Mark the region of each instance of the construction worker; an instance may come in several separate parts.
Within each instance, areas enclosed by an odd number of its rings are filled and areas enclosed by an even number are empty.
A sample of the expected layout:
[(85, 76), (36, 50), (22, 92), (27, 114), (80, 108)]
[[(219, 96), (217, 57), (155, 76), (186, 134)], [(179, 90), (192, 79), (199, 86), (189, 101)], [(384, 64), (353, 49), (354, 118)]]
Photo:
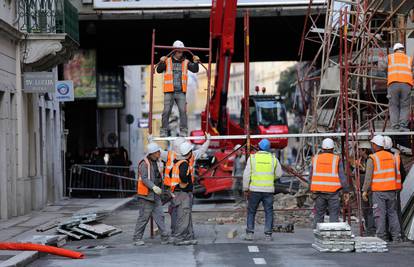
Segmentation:
[(401, 230), (397, 212), (397, 192), (398, 188), (397, 183), (397, 177), (396, 162), (392, 153), (384, 150), (384, 137), (380, 135), (376, 135), (371, 141), (371, 143), (374, 153), (370, 155), (366, 165), (366, 174), (364, 183), (362, 196), (364, 201), (368, 201), (368, 193), (370, 189), (372, 191), (374, 215), (376, 227), (376, 236), (385, 240), (386, 236), (386, 221), (388, 217), (389, 229), (394, 242), (400, 242), (401, 240), (400, 234)]
[(245, 158), (241, 149), (240, 150), (241, 146), (242, 145), (238, 144), (234, 147), (235, 152), (235, 156), (233, 162), (233, 167), (232, 176), (234, 177), (233, 192), (237, 202), (242, 200), (242, 181), (243, 173), (245, 168), (246, 162)]
[(176, 222), (175, 231), (173, 235), (174, 245), (193, 245), (197, 244), (197, 240), (195, 240), (192, 221), (192, 207), (193, 197), (192, 193), (193, 189), (194, 177), (190, 160), (193, 156), (192, 153), (193, 145), (188, 142), (185, 142), (180, 145), (180, 154), (174, 162), (174, 166), (171, 171), (171, 191), (175, 196), (172, 200), (172, 204), (176, 210)]
[(344, 202), (347, 203), (349, 199), (349, 186), (345, 175), (342, 161), (340, 156), (334, 154), (334, 141), (330, 138), (325, 138), (322, 143), (322, 152), (312, 157), (312, 164), (310, 172), (310, 189), (314, 196), (316, 213), (314, 219), (314, 228), (316, 228), (317, 223), (322, 223), (327, 210), (329, 211), (329, 222), (339, 222), (340, 204), (340, 191), (343, 190)]
[(167, 136), (168, 132), (169, 118), (175, 101), (178, 107), (180, 118), (180, 136), (187, 136), (188, 132), (186, 108), (186, 96), (188, 81), (188, 70), (194, 73), (198, 73), (199, 69), (198, 64), (200, 60), (198, 56), (193, 56), (193, 62), (191, 62), (183, 56), (183, 49), (185, 47), (182, 41), (176, 40), (172, 45), (176, 49), (171, 57), (163, 56), (160, 58), (160, 62), (157, 67), (157, 73), (164, 73), (164, 83), (163, 87), (164, 93), (164, 109), (162, 115), (162, 124), (160, 134), (162, 136)]
[(388, 66), (387, 71), (388, 75), (387, 80), (388, 91), (387, 98), (389, 98), (389, 111), (391, 124), (394, 130), (409, 131), (408, 125), (411, 91), (414, 84), (413, 79), (413, 58), (406, 55), (404, 51), (405, 49), (401, 43), (396, 43), (393, 48), (394, 53), (388, 55)]
[[(173, 141), (173, 150), (161, 150), (161, 161), (165, 162), (164, 175), (164, 186), (170, 189), (172, 185), (171, 176), (171, 171), (177, 158), (180, 154), (180, 145), (186, 142), (185, 137), (179, 137)], [(206, 133), (205, 136), (206, 140), (202, 146), (199, 149), (192, 151), (189, 161), (191, 168), (192, 175), (194, 176), (195, 162), (204, 154), (205, 154), (210, 144), (210, 134)], [(176, 220), (176, 209), (171, 201), (169, 208), (169, 213), (171, 217), (171, 232), (172, 236), (175, 232)], [(151, 137), (148, 138), (151, 139)]]
[[(365, 236), (375, 236), (376, 229), (375, 228), (375, 224), (372, 207), (372, 193), (369, 193), (368, 201), (361, 201), (362, 210), (362, 214), (364, 218), (365, 232)], [(369, 141), (363, 141), (359, 143), (358, 147), (359, 151), (359, 159), (355, 164), (359, 164), (360, 184), (360, 189), (362, 190), (365, 179), (366, 165), (367, 160), (371, 152), (371, 145)]]
[(167, 233), (165, 225), (162, 205), (160, 195), (162, 194), (162, 190), (160, 187), (162, 183), (162, 176), (161, 178), (162, 168), (159, 161), (161, 148), (155, 143), (149, 143), (147, 146), (147, 155), (138, 165), (138, 179), (137, 190), (139, 213), (133, 238), (134, 242), (134, 245), (141, 246), (145, 244), (143, 240), (142, 240), (145, 228), (151, 216), (153, 217), (161, 233), (161, 243), (165, 244), (169, 243), (169, 237)]
[(282, 174), (282, 169), (278, 160), (270, 151), (271, 145), (269, 139), (262, 139), (259, 143), (259, 150), (256, 154), (252, 154), (247, 161), (243, 176), (243, 190), (248, 198), (247, 219), (247, 224), (245, 240), (252, 241), (253, 239), (255, 224), (255, 217), (258, 207), (261, 201), (264, 208), (265, 214), (265, 223), (264, 232), (266, 241), (272, 241), (273, 223), (273, 195), (275, 191), (275, 182)]
[(400, 153), (398, 149), (393, 148), (393, 142), (391, 138), (387, 136), (384, 136), (384, 150), (385, 150), (393, 154), (395, 159), (395, 165), (397, 173), (397, 180), (396, 178), (397, 186), (397, 212), (401, 230), (401, 239), (404, 240), (405, 238), (405, 233), (402, 224), (402, 210), (401, 206), (400, 193), (402, 189), (402, 185), (405, 179), (407, 174), (405, 170), (405, 168), (402, 161), (401, 160)]

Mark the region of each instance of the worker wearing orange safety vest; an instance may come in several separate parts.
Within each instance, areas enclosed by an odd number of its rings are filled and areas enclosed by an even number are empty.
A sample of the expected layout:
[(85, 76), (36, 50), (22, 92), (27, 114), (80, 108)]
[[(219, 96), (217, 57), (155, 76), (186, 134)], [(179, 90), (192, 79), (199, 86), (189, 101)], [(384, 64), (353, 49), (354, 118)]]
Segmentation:
[(193, 156), (192, 153), (193, 147), (189, 142), (185, 142), (180, 145), (180, 154), (174, 162), (174, 165), (171, 171), (171, 190), (175, 196), (172, 200), (171, 203), (175, 211), (176, 218), (175, 219), (174, 233), (172, 235), (174, 241), (174, 245), (194, 245), (198, 243), (194, 236), (192, 220), (192, 207), (193, 197), (192, 193), (193, 189), (194, 179), (190, 164), (190, 161)]
[(389, 99), (389, 110), (391, 126), (395, 129), (393, 130), (408, 131), (408, 125), (410, 106), (410, 102), (411, 90), (414, 84), (413, 79), (413, 58), (404, 54), (404, 45), (397, 43), (393, 46), (394, 53), (390, 54), (387, 59), (388, 63), (387, 72), (387, 82), (388, 92), (387, 96)]
[(368, 201), (368, 191), (372, 190), (373, 206), (376, 229), (376, 236), (383, 239), (386, 239), (386, 223), (387, 217), (390, 231), (394, 242), (401, 242), (401, 236), (400, 234), (401, 230), (397, 212), (397, 193), (398, 189), (397, 180), (397, 174), (396, 161), (393, 154), (384, 150), (385, 142), (384, 137), (380, 135), (376, 135), (371, 141), (371, 143), (374, 153), (369, 156), (366, 166), (366, 174), (364, 183), (362, 196), (364, 201)]
[[(180, 145), (186, 142), (185, 137), (177, 137), (174, 141), (172, 147), (174, 148), (171, 150), (161, 150), (161, 159), (164, 163), (164, 177), (163, 182), (165, 187), (168, 189), (172, 186), (171, 176), (171, 172), (174, 165), (174, 161), (180, 156)], [(210, 144), (210, 136), (207, 132), (205, 135), (206, 140), (202, 146), (198, 149), (193, 150), (191, 159), (189, 161), (192, 175), (194, 175), (194, 170), (196, 161), (203, 155), (205, 154)], [(171, 234), (174, 234), (175, 230), (176, 220), (176, 209), (172, 206), (171, 202), (168, 210), (171, 217)], [(147, 141), (152, 142), (152, 136), (149, 136)]]
[(188, 84), (188, 70), (194, 73), (198, 72), (199, 68), (198, 64), (200, 60), (198, 56), (193, 56), (193, 62), (191, 62), (183, 56), (183, 49), (185, 48), (183, 42), (178, 40), (173, 43), (173, 47), (175, 48), (174, 53), (171, 57), (164, 56), (160, 58), (160, 62), (157, 67), (157, 73), (164, 73), (164, 82), (163, 86), (164, 96), (164, 109), (162, 115), (162, 124), (160, 134), (162, 136), (167, 136), (168, 134), (169, 119), (174, 103), (177, 103), (180, 116), (180, 136), (187, 136), (188, 132), (186, 108), (186, 95)]
[(343, 165), (340, 156), (333, 154), (334, 146), (334, 141), (328, 137), (322, 141), (322, 152), (314, 156), (312, 160), (312, 165), (310, 173), (310, 188), (313, 194), (315, 201), (315, 207), (316, 213), (314, 219), (314, 228), (320, 223), (324, 221), (324, 217), (328, 209), (329, 211), (329, 222), (339, 222), (340, 204), (340, 190), (344, 190), (344, 201), (348, 203), (349, 197), (349, 186), (343, 169)]
[(388, 136), (384, 136), (384, 150), (385, 150), (393, 154), (395, 159), (396, 174), (397, 202), (397, 212), (401, 230), (401, 238), (405, 240), (405, 234), (402, 223), (402, 210), (401, 206), (400, 193), (402, 189), (402, 185), (405, 179), (407, 174), (405, 170), (405, 168), (402, 161), (401, 160), (400, 152), (397, 148), (393, 148), (393, 143), (392, 139)]
[(137, 193), (138, 201), (139, 216), (137, 220), (133, 238), (134, 244), (140, 246), (145, 244), (142, 238), (147, 224), (151, 216), (153, 217), (161, 233), (161, 242), (165, 244), (169, 242), (169, 237), (166, 230), (164, 219), (162, 204), (160, 196), (163, 193), (161, 188), (162, 184), (161, 169), (159, 160), (160, 156), (160, 147), (155, 143), (149, 143), (147, 146), (147, 155), (138, 165)]

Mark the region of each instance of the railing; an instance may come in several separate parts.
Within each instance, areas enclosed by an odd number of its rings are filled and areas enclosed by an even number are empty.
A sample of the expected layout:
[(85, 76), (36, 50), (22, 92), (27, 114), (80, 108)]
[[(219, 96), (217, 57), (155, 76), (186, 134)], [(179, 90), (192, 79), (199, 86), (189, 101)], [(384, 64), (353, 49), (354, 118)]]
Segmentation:
[(136, 191), (136, 168), (131, 169), (125, 166), (90, 165), (76, 164), (70, 168), (70, 175), (67, 187), (69, 196), (100, 197), (108, 196), (115, 197), (113, 196), (122, 197), (133, 195)]
[(76, 8), (71, 4), (69, 0), (18, 0), (19, 30), (29, 33), (65, 33), (75, 41), (79, 43), (79, 27), (78, 12)]

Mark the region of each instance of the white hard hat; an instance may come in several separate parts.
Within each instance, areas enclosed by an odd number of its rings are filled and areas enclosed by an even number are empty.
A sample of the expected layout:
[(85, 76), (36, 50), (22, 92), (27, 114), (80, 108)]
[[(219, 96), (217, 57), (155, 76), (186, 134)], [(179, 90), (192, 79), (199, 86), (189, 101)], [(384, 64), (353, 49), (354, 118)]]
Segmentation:
[(178, 138), (174, 140), (173, 144), (173, 148), (175, 152), (180, 153), (180, 145), (184, 143), (185, 141), (186, 143), (186, 139), (183, 137), (178, 137)]
[(384, 149), (391, 149), (393, 147), (393, 143), (391, 138), (388, 136), (384, 136)]
[(334, 141), (330, 138), (325, 138), (322, 142), (322, 149), (333, 149), (334, 147)]
[(179, 40), (177, 40), (173, 43), (173, 47), (178, 48), (184, 48), (185, 47), (183, 42)]
[(377, 146), (384, 147), (384, 137), (381, 135), (376, 135), (369, 141), (372, 143), (376, 144)]
[(193, 147), (193, 145), (188, 142), (185, 142), (180, 145), (180, 153), (183, 157), (184, 156), (188, 154), (192, 151)]
[(404, 49), (404, 45), (400, 43), (395, 43), (393, 49), (395, 51), (400, 49)]
[(150, 154), (160, 151), (161, 149), (157, 143), (151, 142), (153, 143), (149, 143), (147, 146), (147, 153)]
[(362, 149), (369, 149), (371, 148), (371, 144), (367, 141), (361, 141), (360, 140), (359, 145), (358, 147)]

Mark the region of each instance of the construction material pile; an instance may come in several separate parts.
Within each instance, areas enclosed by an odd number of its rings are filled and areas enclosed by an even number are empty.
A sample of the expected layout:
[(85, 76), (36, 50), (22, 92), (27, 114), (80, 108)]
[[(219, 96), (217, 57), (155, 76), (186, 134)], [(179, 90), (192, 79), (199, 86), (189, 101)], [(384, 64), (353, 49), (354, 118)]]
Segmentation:
[(379, 238), (375, 237), (357, 237), (353, 240), (355, 240), (355, 251), (358, 252), (386, 252), (388, 251), (387, 244), (386, 242)]
[(318, 223), (317, 227), (314, 231), (315, 240), (312, 247), (321, 252), (352, 252), (354, 249), (354, 237), (352, 234), (350, 225), (347, 223), (340, 222), (338, 223)]
[(57, 232), (64, 234), (74, 239), (79, 240), (83, 238), (91, 238), (95, 239), (100, 238), (112, 236), (122, 232), (122, 230), (112, 226), (98, 222), (103, 219), (107, 214), (104, 212), (92, 212), (90, 213), (76, 214), (71, 217), (71, 219), (58, 225)]

